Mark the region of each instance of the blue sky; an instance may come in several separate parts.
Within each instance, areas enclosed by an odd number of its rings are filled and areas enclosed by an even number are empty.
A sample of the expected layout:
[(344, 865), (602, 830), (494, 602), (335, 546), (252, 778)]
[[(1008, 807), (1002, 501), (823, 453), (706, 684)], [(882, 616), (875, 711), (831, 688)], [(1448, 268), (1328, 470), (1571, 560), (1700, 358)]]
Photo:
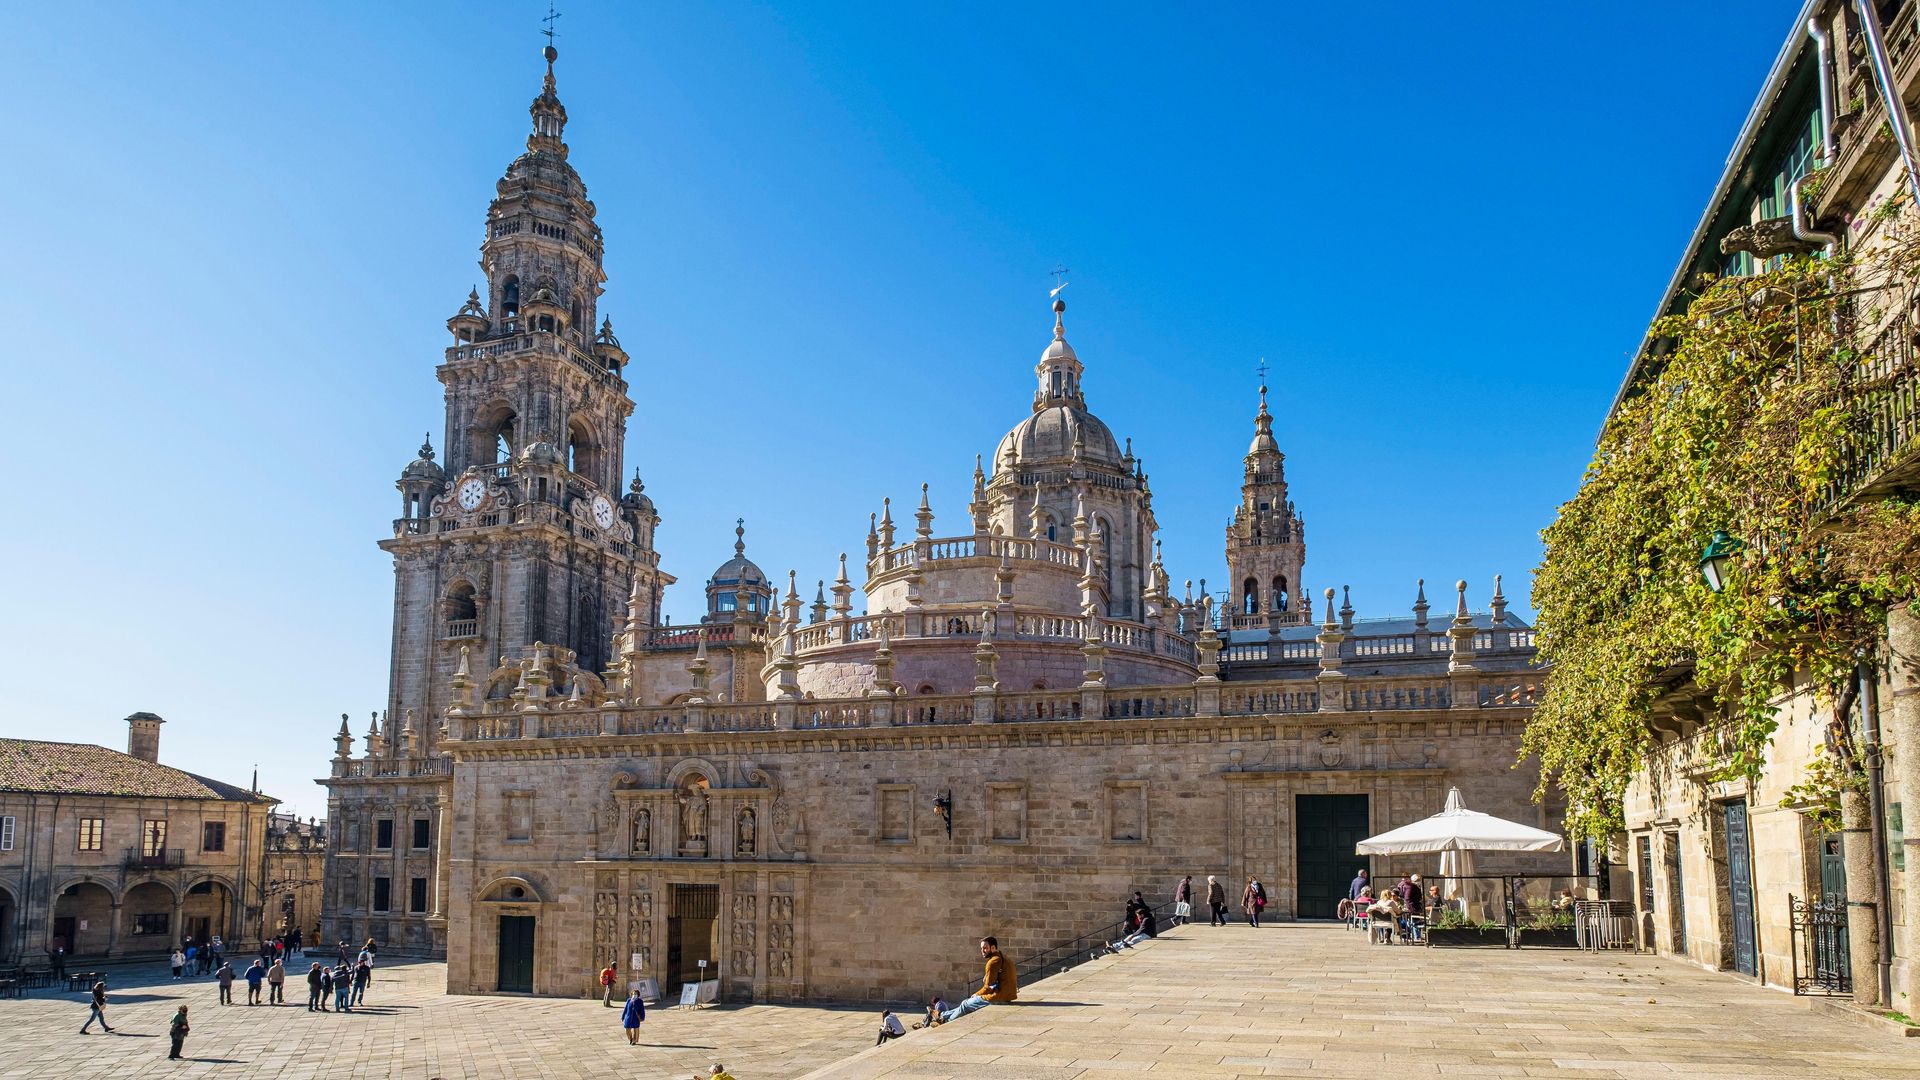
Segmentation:
[[(1782, 0), (1678, 4), (1417, 6), (1363, 15), (1351, 8), (882, 5), (564, 4), (558, 72), (574, 160), (599, 207), (610, 279), (602, 305), (635, 360), (627, 454), (659, 504), (674, 621), (697, 618), (703, 578), (730, 553), (732, 519), (747, 517), (749, 553), (772, 573), (831, 578), (835, 554), (862, 549), (867, 512), (931, 483), (937, 531), (961, 531), (973, 460), (1028, 411), (1032, 364), (1049, 337), (1048, 270), (1071, 267), (1067, 319), (1092, 408), (1146, 459), (1173, 579), (1224, 579), (1223, 547), (1264, 356), (1293, 494), (1308, 524), (1308, 585), (1350, 585), (1362, 616), (1403, 612), (1416, 580), (1468, 579), (1481, 607), (1497, 571), (1523, 610), (1540, 530), (1576, 485), (1607, 404), (1798, 5)], [(0, 370), (15, 463), (0, 641), (11, 674), (4, 733), (122, 745), (129, 711), (163, 714), (163, 761), (238, 782), (258, 763), (263, 787), (305, 814), (324, 811), (321, 776), (341, 711), (361, 729), (385, 699), (393, 578), (377, 542), (399, 510), (393, 480), (443, 414), (433, 370), (469, 287), (492, 183), (521, 148), (540, 75), (538, 8), (534, 4), (46, 7), (0, 47), (0, 91), (12, 105), (0, 195)]]

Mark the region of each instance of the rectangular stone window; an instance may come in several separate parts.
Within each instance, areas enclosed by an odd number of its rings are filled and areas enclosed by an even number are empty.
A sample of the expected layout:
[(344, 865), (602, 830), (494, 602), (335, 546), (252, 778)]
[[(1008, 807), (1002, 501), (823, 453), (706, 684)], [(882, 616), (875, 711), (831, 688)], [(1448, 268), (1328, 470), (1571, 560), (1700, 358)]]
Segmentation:
[(77, 851), (102, 851), (104, 847), (104, 818), (81, 818), (78, 823), (77, 838)]
[(16, 818), (10, 814), (6, 816), (0, 816), (0, 851), (11, 851), (14, 847)]
[(510, 841), (530, 841), (532, 837), (534, 818), (533, 793), (529, 791), (512, 791), (506, 793), (506, 839)]
[(876, 787), (877, 840), (882, 843), (910, 843), (912, 839), (913, 816), (912, 797), (912, 786), (902, 784), (881, 784)]
[(1026, 842), (1027, 802), (1027, 789), (1024, 783), (1003, 782), (986, 784), (991, 843), (1017, 844)]
[(203, 852), (223, 852), (225, 848), (226, 826), (225, 822), (204, 822), (203, 827), (203, 841), (202, 848)]
[(167, 822), (163, 819), (147, 819), (143, 822), (141, 834), (141, 853), (144, 858), (154, 859), (164, 857), (167, 834)]
[(155, 913), (153, 914), (136, 914), (133, 918), (132, 934), (136, 936), (168, 936), (171, 916), (167, 913)]
[(408, 912), (418, 914), (427, 912), (428, 888), (428, 879), (424, 877), (412, 877), (409, 884), (409, 899)]
[(375, 850), (389, 850), (393, 847), (395, 822), (391, 819), (380, 819), (375, 822), (376, 827)]
[(1106, 840), (1112, 843), (1147, 843), (1147, 784), (1143, 781), (1109, 781), (1106, 785)]
[(412, 830), (411, 847), (415, 850), (423, 850), (429, 847), (429, 838), (430, 832), (428, 819), (417, 818), (412, 820)]
[(375, 912), (389, 912), (391, 904), (391, 880), (386, 877), (374, 877), (372, 881), (373, 891), (371, 909)]

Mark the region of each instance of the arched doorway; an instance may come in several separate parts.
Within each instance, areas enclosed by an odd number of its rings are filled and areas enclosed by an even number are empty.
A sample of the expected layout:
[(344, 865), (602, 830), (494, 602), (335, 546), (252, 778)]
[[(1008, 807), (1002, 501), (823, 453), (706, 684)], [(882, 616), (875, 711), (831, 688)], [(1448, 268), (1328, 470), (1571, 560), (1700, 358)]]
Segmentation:
[(176, 896), (169, 887), (157, 881), (146, 881), (131, 886), (124, 894), (121, 906), (120, 952), (153, 952), (170, 950), (177, 942), (179, 929), (172, 924)]
[(113, 897), (107, 888), (99, 883), (84, 881), (68, 885), (56, 896), (48, 940), (48, 946), (65, 945), (71, 957), (104, 956), (113, 942), (112, 922), (114, 911)]
[(215, 934), (224, 936), (232, 929), (231, 918), (233, 909), (232, 892), (224, 883), (214, 879), (206, 879), (190, 886), (181, 904), (181, 940), (205, 943)]

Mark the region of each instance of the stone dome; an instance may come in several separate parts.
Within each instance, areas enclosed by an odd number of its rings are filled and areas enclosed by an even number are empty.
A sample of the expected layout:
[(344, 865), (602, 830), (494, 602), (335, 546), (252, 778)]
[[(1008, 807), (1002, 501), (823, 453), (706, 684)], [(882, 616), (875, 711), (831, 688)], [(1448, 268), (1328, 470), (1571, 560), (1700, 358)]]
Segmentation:
[(529, 444), (519, 455), (520, 464), (533, 464), (560, 465), (564, 464), (564, 458), (552, 443), (542, 440)]
[(421, 481), (437, 485), (444, 480), (444, 470), (434, 461), (434, 452), (428, 439), (420, 448), (419, 456), (404, 468), (400, 482)]
[[(1083, 455), (1086, 460), (1119, 468), (1123, 460), (1122, 452), (1109, 428), (1091, 413), (1075, 405), (1061, 404), (1042, 408), (1014, 427), (1000, 442), (995, 453), (995, 462), (1004, 461), (1010, 447), (1022, 462), (1064, 460), (1071, 458), (1076, 437), (1083, 442)], [(1065, 347), (1064, 341), (1056, 341), (1052, 347)]]
[(750, 585), (764, 586), (768, 584), (768, 579), (762, 570), (754, 562), (742, 555), (737, 555), (717, 568), (709, 580), (711, 585), (735, 585), (743, 579)]

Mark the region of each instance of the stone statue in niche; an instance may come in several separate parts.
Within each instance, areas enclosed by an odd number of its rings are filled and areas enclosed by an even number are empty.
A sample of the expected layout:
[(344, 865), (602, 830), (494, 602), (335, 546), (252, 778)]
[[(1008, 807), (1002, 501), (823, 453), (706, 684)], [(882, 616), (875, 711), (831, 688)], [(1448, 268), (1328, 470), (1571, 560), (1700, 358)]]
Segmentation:
[(753, 856), (755, 852), (756, 815), (752, 808), (744, 808), (739, 813), (737, 820), (737, 829), (736, 854), (740, 856)]
[(704, 787), (694, 785), (680, 796), (681, 808), (681, 851), (691, 854), (703, 854), (707, 851), (706, 830), (708, 802)]
[(635, 854), (651, 854), (651, 814), (649, 809), (641, 808), (634, 813), (631, 826), (630, 851)]

